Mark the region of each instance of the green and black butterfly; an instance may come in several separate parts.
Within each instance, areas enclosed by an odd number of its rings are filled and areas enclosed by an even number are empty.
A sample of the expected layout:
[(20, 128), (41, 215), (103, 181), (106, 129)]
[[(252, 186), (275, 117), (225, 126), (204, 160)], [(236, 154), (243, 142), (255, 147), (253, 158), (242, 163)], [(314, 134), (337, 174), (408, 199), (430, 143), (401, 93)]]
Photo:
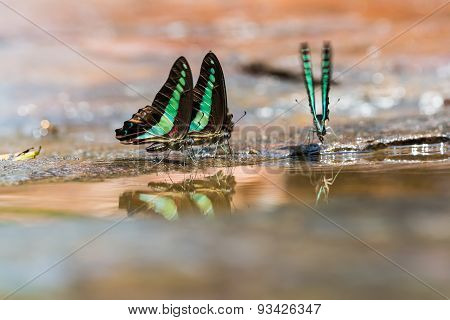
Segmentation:
[(206, 145), (229, 140), (234, 125), (232, 121), (233, 114), (229, 114), (225, 81), (223, 70), (217, 57), (213, 52), (209, 52), (204, 58), (202, 63), (198, 80), (193, 91), (193, 109), (189, 129), (188, 136), (195, 145)]
[(318, 115), (315, 102), (314, 81), (312, 70), (311, 56), (309, 47), (307, 43), (301, 43), (301, 57), (303, 64), (303, 71), (305, 86), (307, 91), (310, 108), (313, 116), (313, 122), (315, 127), (315, 131), (320, 141), (323, 142), (323, 137), (327, 134), (326, 125), (329, 120), (329, 96), (331, 77), (332, 73), (331, 48), (330, 43), (325, 42), (322, 51), (322, 58), (321, 67), (322, 75), (321, 82), (322, 104), (322, 113)]
[(149, 144), (146, 150), (150, 151), (179, 150), (183, 145), (188, 132), (192, 113), (193, 83), (191, 70), (187, 61), (183, 56), (176, 60), (172, 67), (168, 78), (163, 86), (157, 94), (151, 105), (138, 110), (131, 119), (126, 121), (121, 129), (116, 129), (116, 137), (121, 143), (128, 144)]
[(147, 106), (141, 109), (128, 120), (121, 129), (116, 129), (116, 138), (124, 144), (148, 144), (147, 151), (179, 150), (185, 145), (208, 145), (229, 140), (233, 128), (232, 115), (228, 112), (226, 89), (224, 75), (219, 61), (214, 53), (210, 52), (204, 57), (201, 67), (199, 78), (194, 89), (191, 72), (187, 60), (181, 56), (174, 64), (166, 82), (155, 98), (151, 106)]

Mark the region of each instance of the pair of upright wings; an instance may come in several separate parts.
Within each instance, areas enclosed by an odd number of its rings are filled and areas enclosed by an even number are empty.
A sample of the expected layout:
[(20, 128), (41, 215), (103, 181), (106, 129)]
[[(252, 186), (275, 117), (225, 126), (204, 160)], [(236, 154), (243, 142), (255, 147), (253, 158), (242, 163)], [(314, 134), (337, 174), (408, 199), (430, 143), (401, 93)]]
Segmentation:
[(131, 119), (126, 121), (121, 129), (116, 129), (116, 138), (123, 143), (132, 144), (141, 144), (145, 143), (179, 141), (190, 135), (196, 136), (218, 134), (227, 126), (227, 119), (229, 119), (224, 75), (219, 61), (214, 53), (210, 52), (203, 58), (199, 78), (194, 88), (192, 74), (187, 60), (183, 57), (178, 58), (172, 67), (168, 78), (151, 105), (138, 110)]
[(309, 102), (314, 121), (316, 128), (319, 132), (324, 132), (325, 128), (325, 121), (329, 119), (329, 94), (332, 70), (331, 55), (331, 45), (327, 42), (323, 45), (322, 54), (321, 68), (322, 76), (321, 80), (322, 106), (322, 114), (317, 114), (317, 110), (315, 101), (314, 80), (312, 70), (311, 55), (309, 47), (306, 43), (301, 43), (301, 57), (303, 64), (303, 74)]

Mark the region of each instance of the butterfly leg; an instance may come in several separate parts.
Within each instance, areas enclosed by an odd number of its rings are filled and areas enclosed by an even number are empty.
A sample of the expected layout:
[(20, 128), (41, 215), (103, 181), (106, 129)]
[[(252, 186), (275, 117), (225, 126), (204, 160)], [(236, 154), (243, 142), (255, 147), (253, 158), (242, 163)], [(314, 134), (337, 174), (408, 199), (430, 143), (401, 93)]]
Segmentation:
[(185, 146), (187, 146), (188, 150), (188, 155), (192, 162), (196, 164), (199, 161), (196, 158), (196, 154), (193, 147), (194, 143), (194, 141), (190, 138), (188, 138), (185, 142)]
[[(307, 144), (307, 145), (311, 144), (311, 136), (314, 132), (314, 129), (310, 128), (309, 127), (306, 139), (303, 141), (308, 143)], [(303, 144), (305, 144), (304, 142)]]
[(192, 160), (194, 164), (197, 164), (198, 163), (198, 159), (197, 161), (195, 153), (192, 147), (190, 147), (189, 150), (189, 156), (191, 160), (191, 162)]
[(214, 156), (215, 159), (217, 155), (217, 153), (219, 143), (219, 141), (217, 141), (215, 145)]
[(227, 146), (221, 145), (221, 149), (223, 150), (225, 154), (232, 155), (233, 157), (233, 152), (230, 145), (228, 140), (225, 141), (227, 141), (225, 145)]
[[(183, 167), (186, 167), (186, 144), (183, 143), (179, 148), (179, 149), (177, 150), (182, 152), (183, 160)], [(184, 177), (183, 178), (184, 180)]]
[(234, 156), (233, 151), (230, 145), (229, 139), (226, 139), (226, 143), (228, 151), (228, 152), (232, 157)]
[(191, 161), (195, 164), (199, 163), (198, 162), (197, 158), (196, 160), (196, 155), (193, 148), (191, 144), (189, 144), (188, 146), (187, 144), (188, 154), (188, 155)]
[(309, 129), (308, 134), (308, 146), (311, 142), (311, 135), (312, 131), (313, 130)]

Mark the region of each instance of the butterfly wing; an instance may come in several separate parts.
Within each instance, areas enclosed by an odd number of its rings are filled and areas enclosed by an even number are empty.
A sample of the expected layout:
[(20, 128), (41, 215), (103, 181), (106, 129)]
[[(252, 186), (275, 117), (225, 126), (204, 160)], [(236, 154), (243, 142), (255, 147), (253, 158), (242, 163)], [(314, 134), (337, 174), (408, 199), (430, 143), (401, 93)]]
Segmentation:
[(192, 111), (192, 91), (193, 83), (191, 70), (187, 61), (184, 57), (179, 57), (172, 67), (168, 78), (163, 86), (157, 94), (151, 106), (147, 106), (141, 109), (129, 120), (125, 122), (122, 128), (116, 130), (116, 138), (123, 143), (140, 144), (154, 142), (163, 142), (183, 139), (187, 134)]
[(311, 111), (316, 129), (320, 131), (320, 121), (318, 120), (315, 103), (314, 82), (312, 70), (311, 57), (310, 51), (309, 47), (307, 43), (301, 43), (301, 56), (303, 68), (303, 73), (304, 81), (306, 89), (308, 95), (308, 99)]
[(199, 77), (193, 93), (193, 110), (189, 130), (189, 135), (194, 136), (209, 134), (216, 134), (229, 128), (232, 130), (232, 115), (228, 115), (227, 99), (225, 81), (223, 71), (217, 56), (213, 52), (209, 52), (204, 58), (202, 63)]
[(325, 125), (325, 120), (329, 120), (329, 98), (330, 84), (332, 73), (332, 63), (331, 59), (332, 53), (331, 47), (329, 42), (325, 42), (322, 51), (322, 61), (321, 65), (322, 73), (321, 83), (322, 97), (322, 115), (321, 124), (323, 128)]

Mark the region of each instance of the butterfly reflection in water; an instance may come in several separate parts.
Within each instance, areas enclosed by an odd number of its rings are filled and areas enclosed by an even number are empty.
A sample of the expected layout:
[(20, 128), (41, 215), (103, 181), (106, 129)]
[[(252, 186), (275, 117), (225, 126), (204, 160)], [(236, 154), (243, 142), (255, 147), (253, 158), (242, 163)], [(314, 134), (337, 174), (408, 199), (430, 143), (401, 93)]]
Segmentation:
[(328, 201), (330, 190), (340, 174), (344, 166), (342, 163), (339, 169), (332, 168), (329, 170), (324, 171), (320, 170), (316, 170), (310, 167), (307, 162), (296, 164), (296, 172), (288, 175), (286, 182), (291, 189), (299, 188), (303, 189), (308, 189), (308, 194), (310, 189), (307, 182), (309, 181), (310, 185), (314, 188), (315, 205), (324, 204), (328, 204)]
[(188, 214), (195, 214), (207, 217), (213, 217), (217, 214), (227, 214), (231, 213), (231, 203), (236, 183), (233, 175), (225, 175), (221, 170), (214, 175), (206, 177), (202, 179), (187, 179), (178, 183), (152, 182), (148, 184), (148, 188), (144, 190), (129, 191), (125, 192), (120, 196), (119, 203), (119, 209), (126, 209), (130, 216), (138, 213), (142, 213), (151, 215), (156, 214), (167, 220), (172, 221), (177, 220), (181, 215)]
[(337, 178), (343, 167), (341, 165), (341, 167), (335, 175), (333, 171), (332, 171), (330, 176), (328, 176), (326, 172), (321, 173), (321, 174), (317, 180), (316, 178), (314, 184), (315, 186), (316, 196), (316, 200), (315, 204), (317, 205), (322, 202), (327, 204), (330, 190), (330, 188), (334, 183)]

